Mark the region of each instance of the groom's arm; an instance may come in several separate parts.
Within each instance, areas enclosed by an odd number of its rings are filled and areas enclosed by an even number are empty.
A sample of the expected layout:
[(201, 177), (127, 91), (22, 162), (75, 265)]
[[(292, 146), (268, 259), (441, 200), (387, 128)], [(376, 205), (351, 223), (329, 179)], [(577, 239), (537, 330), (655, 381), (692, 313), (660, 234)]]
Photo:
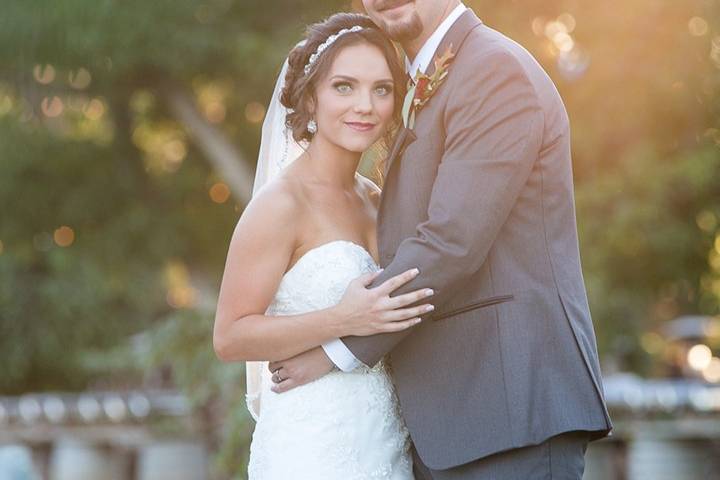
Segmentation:
[[(433, 185), (426, 220), (416, 227), (416, 234), (401, 241), (393, 260), (374, 281), (369, 289), (410, 268), (419, 267), (420, 275), (395, 291), (393, 296), (424, 288), (431, 288), (436, 292), (430, 301), (437, 306), (446, 302), (465, 280), (481, 267), (496, 236), (509, 214), (529, 176), (542, 144), (544, 117), (536, 91), (519, 61), (509, 52), (498, 51), (469, 61), (474, 64), (462, 70), (450, 68), (450, 78), (455, 74), (445, 114), (446, 137), (444, 153)], [(368, 366), (374, 365), (415, 328), (409, 328), (400, 332), (367, 336), (348, 336), (341, 339), (352, 355)]]

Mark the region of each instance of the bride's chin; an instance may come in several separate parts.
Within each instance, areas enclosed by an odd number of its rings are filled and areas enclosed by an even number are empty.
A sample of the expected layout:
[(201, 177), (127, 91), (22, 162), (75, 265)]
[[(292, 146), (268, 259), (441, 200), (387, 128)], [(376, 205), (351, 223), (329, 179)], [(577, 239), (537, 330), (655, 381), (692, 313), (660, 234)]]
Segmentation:
[(345, 149), (351, 152), (355, 153), (359, 153), (361, 154), (365, 152), (369, 147), (369, 146), (350, 145), (345, 147)]
[(363, 153), (378, 139), (368, 139), (370, 138), (359, 141), (356, 139), (338, 143), (342, 148), (350, 152), (357, 153)]

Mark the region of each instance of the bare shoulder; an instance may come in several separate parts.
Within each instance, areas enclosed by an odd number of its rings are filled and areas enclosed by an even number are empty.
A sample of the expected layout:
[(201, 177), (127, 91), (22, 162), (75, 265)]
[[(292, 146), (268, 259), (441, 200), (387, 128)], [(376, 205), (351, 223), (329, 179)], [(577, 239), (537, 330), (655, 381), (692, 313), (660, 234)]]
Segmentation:
[(294, 217), (298, 212), (299, 207), (297, 187), (291, 182), (281, 178), (277, 178), (263, 186), (255, 195), (245, 208), (243, 215), (256, 215), (269, 216), (279, 219), (283, 221)]
[(356, 177), (359, 183), (362, 187), (366, 198), (377, 208), (379, 206), (381, 194), (381, 190), (379, 186), (374, 182), (370, 179), (358, 173)]
[[(289, 241), (283, 246), (288, 248), (295, 243), (298, 225), (302, 221), (301, 214), (301, 208), (302, 202), (298, 201), (298, 189), (294, 182), (280, 178), (276, 178), (261, 188), (253, 197), (246, 207), (237, 223), (235, 237), (239, 236), (250, 243), (262, 244), (270, 239), (276, 243), (281, 237)], [(280, 231), (284, 235), (277, 235)]]

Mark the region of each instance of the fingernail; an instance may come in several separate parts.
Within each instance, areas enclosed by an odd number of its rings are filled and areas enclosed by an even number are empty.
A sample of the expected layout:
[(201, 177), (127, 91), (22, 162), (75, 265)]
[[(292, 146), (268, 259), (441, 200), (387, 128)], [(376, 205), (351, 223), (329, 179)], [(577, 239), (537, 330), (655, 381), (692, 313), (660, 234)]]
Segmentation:
[(434, 290), (430, 289), (428, 289), (425, 291), (425, 295), (428, 296), (430, 296), (434, 294)]
[(415, 275), (419, 274), (419, 269), (416, 268), (412, 270), (413, 275)]
[(421, 322), (422, 320), (423, 319), (419, 318), (415, 320), (414, 324), (417, 324)]
[(435, 305), (429, 305), (424, 309), (429, 312), (429, 311), (433, 311), (435, 307), (433, 306)]

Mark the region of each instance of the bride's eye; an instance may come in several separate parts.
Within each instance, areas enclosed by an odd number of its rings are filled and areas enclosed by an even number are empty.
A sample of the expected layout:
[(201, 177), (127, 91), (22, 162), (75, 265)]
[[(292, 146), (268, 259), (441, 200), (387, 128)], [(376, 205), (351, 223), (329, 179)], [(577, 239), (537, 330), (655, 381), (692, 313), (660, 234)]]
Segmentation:
[(333, 84), (333, 86), (338, 92), (343, 94), (348, 93), (350, 93), (352, 89), (349, 83), (345, 82), (340, 82)]
[(393, 89), (394, 88), (390, 85), (383, 85), (379, 86), (375, 89), (376, 93), (377, 93), (382, 96), (386, 96), (392, 93)]

